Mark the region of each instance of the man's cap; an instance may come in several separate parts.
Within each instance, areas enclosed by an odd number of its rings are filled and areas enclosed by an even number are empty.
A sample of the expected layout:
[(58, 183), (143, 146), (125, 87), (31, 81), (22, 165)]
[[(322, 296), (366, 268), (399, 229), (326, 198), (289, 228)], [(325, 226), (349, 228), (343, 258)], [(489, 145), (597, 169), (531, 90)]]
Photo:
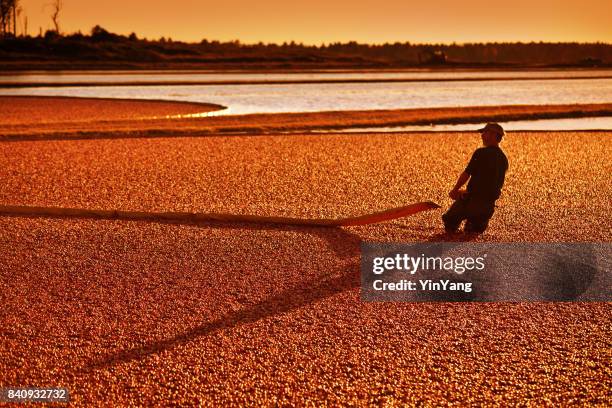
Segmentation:
[(484, 128), (478, 129), (479, 134), (480, 133), (484, 133), (486, 131), (491, 131), (501, 137), (505, 136), (505, 132), (501, 125), (497, 123), (487, 123)]

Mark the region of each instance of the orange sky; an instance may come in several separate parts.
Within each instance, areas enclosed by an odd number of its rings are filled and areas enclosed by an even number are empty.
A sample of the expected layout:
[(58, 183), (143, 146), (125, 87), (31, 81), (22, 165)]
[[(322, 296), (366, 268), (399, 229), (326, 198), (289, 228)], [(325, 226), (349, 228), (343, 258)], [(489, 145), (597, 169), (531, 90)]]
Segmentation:
[[(516, 0), (512, 1), (476, 0), (432, 0), (426, 1), (392, 0), (313, 0), (305, 1), (253, 0), (173, 0), (169, 1), (149, 0), (63, 0), (64, 7), (60, 17), (60, 27), (63, 32), (83, 31), (88, 33), (93, 25), (99, 24), (110, 31), (125, 34), (135, 31), (140, 37), (157, 38), (164, 36), (187, 41), (198, 41), (204, 38), (224, 41), (238, 39), (244, 42), (280, 42), (293, 40), (310, 44), (352, 40), (373, 43), (404, 41), (415, 42), (546, 41), (612, 42), (612, 0)], [(28, 33), (34, 34), (52, 27), (50, 18), (51, 0), (20, 0), (28, 21)]]

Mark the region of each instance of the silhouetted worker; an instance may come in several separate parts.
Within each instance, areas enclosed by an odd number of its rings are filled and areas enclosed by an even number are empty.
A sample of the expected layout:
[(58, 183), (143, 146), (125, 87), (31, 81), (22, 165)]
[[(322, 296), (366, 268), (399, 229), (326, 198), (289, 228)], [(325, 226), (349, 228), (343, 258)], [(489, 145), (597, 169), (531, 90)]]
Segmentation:
[[(508, 160), (499, 145), (505, 133), (502, 127), (496, 123), (489, 123), (483, 128), (478, 130), (481, 134), (484, 147), (478, 148), (473, 154), (466, 168), (459, 177), (455, 186), (449, 193), (449, 197), (456, 201), (442, 217), (447, 232), (456, 232), (462, 222), (467, 220), (464, 230), (466, 232), (481, 233), (485, 231), (494, 212), (495, 202), (500, 196), (508, 165)], [(469, 180), (466, 191), (460, 189)]]

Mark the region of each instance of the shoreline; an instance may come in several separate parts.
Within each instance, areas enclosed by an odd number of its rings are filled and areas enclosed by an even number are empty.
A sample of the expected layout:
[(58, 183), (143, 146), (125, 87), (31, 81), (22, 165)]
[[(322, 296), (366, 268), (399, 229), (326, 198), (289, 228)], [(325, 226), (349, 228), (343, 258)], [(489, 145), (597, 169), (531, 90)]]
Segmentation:
[(0, 99), (5, 98), (18, 98), (41, 99), (60, 99), (69, 100), (73, 99), (78, 100), (106, 101), (129, 102), (134, 102), (157, 103), (162, 104), (185, 105), (193, 105), (200, 106), (206, 109), (213, 109), (220, 110), (227, 109), (227, 107), (222, 105), (206, 102), (157, 99), (151, 98), (149, 99), (125, 98), (83, 96), (45, 95), (0, 95)]
[(36, 127), (50, 129), (61, 129), (63, 125), (84, 128), (90, 127), (96, 124), (123, 123), (130, 123), (134, 126), (139, 126), (143, 121), (163, 115), (183, 115), (207, 113), (227, 109), (219, 104), (155, 99), (135, 99), (96, 97), (44, 96), (16, 95), (14, 96), (0, 96), (0, 110), (4, 114), (0, 118), (1, 134), (17, 130), (31, 129)]
[(47, 61), (43, 62), (23, 61), (18, 62), (5, 60), (1, 66), (0, 71), (31, 71), (35, 70), (56, 71), (83, 70), (98, 70), (102, 71), (123, 70), (136, 72), (146, 70), (172, 70), (176, 71), (187, 70), (210, 71), (218, 70), (223, 71), (241, 70), (250, 72), (281, 71), (285, 72), (342, 70), (358, 71), (369, 70), (377, 71), (386, 70), (417, 70), (424, 69), (437, 71), (468, 70), (506, 70), (515, 71), (535, 69), (550, 70), (585, 69), (612, 69), (612, 65), (608, 62), (593, 65), (577, 64), (519, 64), (503, 63), (425, 64), (397, 64), (373, 63), (353, 64), (349, 63), (325, 64), (305, 64), (297, 62), (269, 62), (253, 63), (247, 66), (243, 63), (220, 62), (210, 61), (198, 63), (152, 62), (152, 63), (128, 61), (123, 62), (103, 63), (99, 61)]
[(174, 75), (178, 73), (185, 74), (288, 74), (321, 73), (350, 73), (354, 74), (363, 73), (443, 73), (466, 72), (524, 72), (528, 71), (537, 72), (593, 71), (612, 71), (612, 66), (600, 66), (592, 67), (578, 66), (556, 67), (533, 66), (519, 67), (463, 67), (437, 67), (417, 66), (404, 68), (400, 67), (362, 68), (310, 68), (296, 69), (280, 68), (260, 69), (238, 68), (230, 69), (208, 68), (183, 68), (169, 69), (165, 67), (137, 69), (112, 68), (108, 69), (100, 68), (83, 69), (79, 68), (50, 70), (46, 69), (14, 70), (0, 68), (0, 76), (26, 73), (35, 74), (47, 73), (52, 74), (63, 72), (74, 74), (120, 74), (131, 75), (141, 73)]
[(602, 75), (600, 76), (579, 76), (557, 77), (536, 76), (530, 77), (473, 77), (451, 78), (367, 78), (363, 79), (357, 78), (286, 80), (231, 80), (209, 81), (125, 81), (107, 82), (103, 81), (63, 82), (0, 82), (0, 89), (31, 88), (97, 87), (140, 86), (203, 86), (226, 85), (275, 85), (298, 84), (337, 84), (360, 83), (408, 83), (431, 82), (467, 82), (500, 81), (518, 81), (563, 80), (608, 79), (612, 79), (612, 75)]

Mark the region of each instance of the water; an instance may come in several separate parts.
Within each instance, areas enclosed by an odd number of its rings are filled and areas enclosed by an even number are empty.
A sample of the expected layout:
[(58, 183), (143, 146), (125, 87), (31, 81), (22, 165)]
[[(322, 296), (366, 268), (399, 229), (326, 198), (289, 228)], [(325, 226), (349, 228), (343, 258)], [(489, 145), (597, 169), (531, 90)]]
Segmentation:
[[(612, 79), (600, 77), (612, 74), (611, 70), (573, 70), (569, 71), (532, 71), (510, 72), (480, 71), (439, 72), (425, 71), (344, 73), (336, 72), (283, 74), (279, 73), (261, 74), (232, 72), (228, 73), (152, 72), (127, 72), (27, 73), (16, 75), (0, 75), (0, 82), (21, 81), (63, 82), (86, 81), (109, 81), (109, 86), (83, 87), (0, 88), (0, 95), (38, 95), (146, 99), (155, 99), (214, 103), (229, 107), (217, 114), (226, 115), (264, 113), (394, 109), (507, 105), (612, 103)], [(442, 78), (455, 79), (467, 76), (483, 78), (477, 81), (403, 82), (285, 84), (113, 86), (111, 82), (142, 80), (150, 81), (169, 80), (193, 81), (210, 80), (304, 79), (391, 78)], [(489, 80), (485, 78), (502, 76), (510, 78), (541, 76), (564, 79), (523, 80)], [(572, 126), (567, 122), (547, 122), (546, 126)], [(577, 75), (597, 77), (590, 79), (571, 79)], [(611, 130), (609, 121), (598, 123)]]
[[(612, 117), (594, 117), (592, 118), (580, 118), (550, 119), (532, 120), (499, 122), (506, 131), (534, 131), (557, 130), (612, 130)], [(338, 132), (344, 132), (348, 133), (359, 132), (396, 132), (419, 131), (476, 131), (476, 129), (481, 128), (483, 124), (442, 124), (438, 125), (415, 125), (409, 126), (387, 127), (354, 128), (338, 130)]]
[(407, 83), (341, 83), (319, 84), (243, 85), (122, 86), (49, 88), (0, 89), (0, 95), (48, 95), (172, 100), (216, 103), (230, 108), (221, 114), (235, 114), (345, 110), (363, 110), (468, 106), (538, 104), (612, 103), (612, 79), (569, 80), (533, 81), (423, 82)]

